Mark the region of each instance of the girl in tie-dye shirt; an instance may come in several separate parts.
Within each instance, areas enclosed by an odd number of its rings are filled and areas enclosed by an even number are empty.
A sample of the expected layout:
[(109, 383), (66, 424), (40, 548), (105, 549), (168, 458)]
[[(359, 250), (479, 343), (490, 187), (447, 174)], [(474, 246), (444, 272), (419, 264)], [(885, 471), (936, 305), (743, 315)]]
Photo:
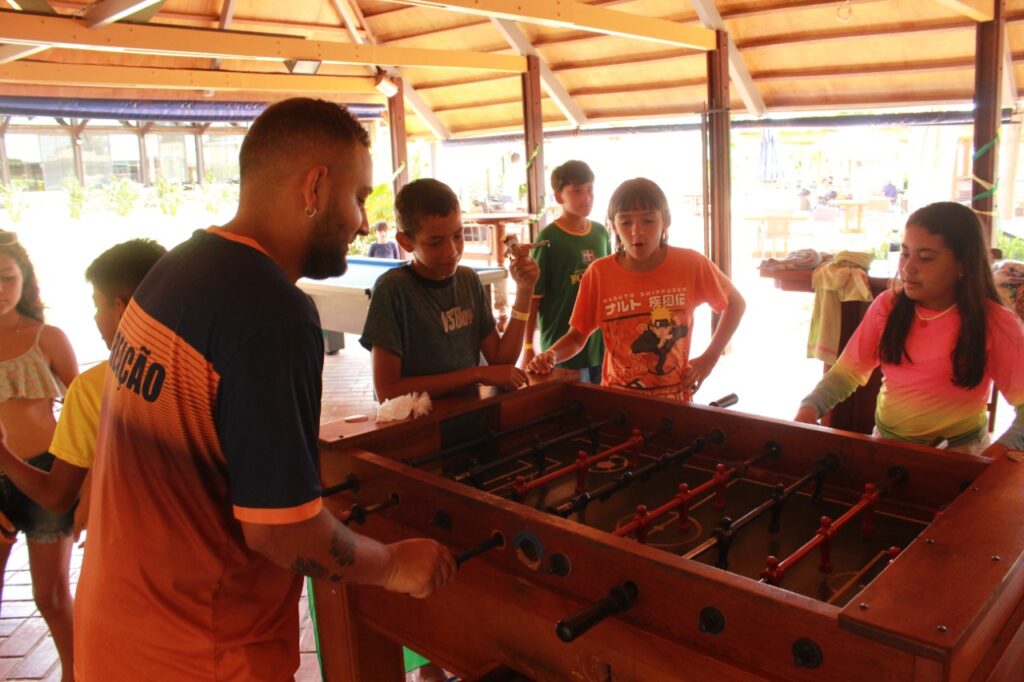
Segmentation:
[[(1015, 314), (1003, 305), (994, 285), (981, 224), (971, 209), (953, 202), (939, 202), (920, 209), (909, 216), (901, 249), (898, 278), (892, 290), (877, 296), (837, 362), (803, 401), (795, 419), (812, 424), (868, 380), (874, 368), (881, 365), (883, 380), (876, 407), (876, 436), (923, 444), (946, 440), (950, 448), (995, 457), (1009, 449), (1024, 450), (1024, 329)], [(989, 444), (986, 407), (993, 382), (1017, 412), (1012, 426), (993, 444)]]

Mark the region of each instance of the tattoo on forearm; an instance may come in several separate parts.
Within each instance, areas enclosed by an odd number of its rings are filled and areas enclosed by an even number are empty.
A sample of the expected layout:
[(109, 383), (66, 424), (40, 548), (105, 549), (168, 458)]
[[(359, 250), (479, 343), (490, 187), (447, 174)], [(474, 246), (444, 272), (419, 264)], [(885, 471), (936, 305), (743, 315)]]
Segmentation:
[[(331, 538), (329, 552), (339, 570), (355, 564), (355, 542), (353, 537), (342, 528), (337, 528)], [(332, 582), (339, 582), (343, 580), (343, 576), (330, 570), (321, 563), (315, 559), (304, 557), (297, 557), (291, 566), (291, 570), (297, 573), (317, 579), (323, 579)]]
[(355, 563), (355, 538), (340, 525), (335, 530), (331, 538), (330, 547), (329, 551), (338, 568), (345, 568)]

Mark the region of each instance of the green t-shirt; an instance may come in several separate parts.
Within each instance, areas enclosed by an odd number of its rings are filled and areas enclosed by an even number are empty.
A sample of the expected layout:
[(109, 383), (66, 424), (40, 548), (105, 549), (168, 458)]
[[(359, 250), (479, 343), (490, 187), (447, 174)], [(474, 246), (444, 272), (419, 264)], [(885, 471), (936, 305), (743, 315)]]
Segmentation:
[[(537, 240), (550, 240), (550, 246), (535, 248), (532, 255), (539, 265), (541, 273), (534, 290), (536, 296), (541, 297), (537, 322), (540, 330), (542, 349), (546, 350), (568, 331), (570, 318), (578, 293), (580, 281), (590, 263), (610, 253), (609, 231), (602, 225), (590, 220), (590, 229), (584, 234), (570, 234), (553, 222), (541, 230)], [(595, 331), (579, 354), (558, 366), (573, 369), (600, 366), (603, 360), (604, 348), (600, 331)]]

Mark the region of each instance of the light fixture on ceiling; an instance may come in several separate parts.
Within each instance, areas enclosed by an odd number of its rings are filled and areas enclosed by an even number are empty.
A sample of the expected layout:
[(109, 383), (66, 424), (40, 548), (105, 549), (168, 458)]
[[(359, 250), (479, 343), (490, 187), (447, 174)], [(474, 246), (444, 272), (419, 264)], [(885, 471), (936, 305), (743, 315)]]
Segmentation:
[(393, 79), (388, 76), (386, 72), (379, 72), (375, 81), (375, 89), (389, 99), (397, 94), (399, 89), (398, 86)]
[(321, 65), (321, 61), (317, 60), (285, 60), (284, 64), (291, 74), (309, 75), (315, 75)]

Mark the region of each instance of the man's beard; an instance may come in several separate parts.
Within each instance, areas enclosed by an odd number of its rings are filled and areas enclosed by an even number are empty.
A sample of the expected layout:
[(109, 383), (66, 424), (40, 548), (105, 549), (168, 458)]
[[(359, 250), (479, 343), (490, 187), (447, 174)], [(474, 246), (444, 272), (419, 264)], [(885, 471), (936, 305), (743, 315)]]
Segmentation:
[(305, 277), (316, 279), (341, 276), (347, 270), (347, 262), (345, 256), (345, 245), (338, 240), (338, 229), (334, 227), (337, 223), (329, 210), (323, 214), (315, 223), (312, 231), (310, 243), (304, 259), (302, 271)]

